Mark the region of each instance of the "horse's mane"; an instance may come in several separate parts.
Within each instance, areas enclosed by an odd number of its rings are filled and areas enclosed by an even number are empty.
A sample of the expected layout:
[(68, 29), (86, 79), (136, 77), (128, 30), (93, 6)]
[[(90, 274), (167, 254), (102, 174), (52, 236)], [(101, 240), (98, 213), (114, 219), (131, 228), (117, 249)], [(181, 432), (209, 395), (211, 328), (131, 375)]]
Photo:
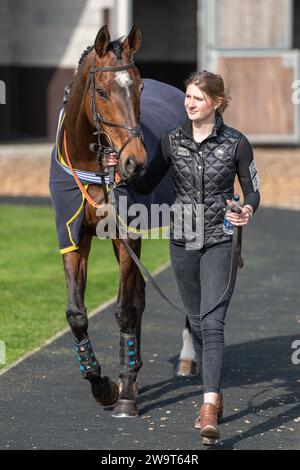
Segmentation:
[(87, 46), (84, 51), (83, 51), (81, 55), (77, 66), (77, 71), (78, 69), (87, 56), (94, 47), (94, 45), (90, 45), (92, 46)]

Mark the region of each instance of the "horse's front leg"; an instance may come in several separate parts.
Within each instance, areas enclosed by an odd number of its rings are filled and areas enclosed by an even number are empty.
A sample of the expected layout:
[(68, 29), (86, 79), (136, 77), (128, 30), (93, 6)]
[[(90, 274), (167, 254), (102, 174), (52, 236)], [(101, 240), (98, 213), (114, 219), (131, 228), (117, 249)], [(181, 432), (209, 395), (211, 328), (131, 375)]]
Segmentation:
[[(120, 329), (120, 395), (112, 413), (113, 417), (135, 417), (139, 414), (135, 400), (137, 393), (137, 375), (142, 363), (140, 355), (141, 323), (142, 314), (145, 307), (145, 283), (137, 267), (124, 247), (118, 240), (114, 240), (114, 244), (120, 266), (120, 281), (118, 297), (115, 313)], [(136, 240), (127, 240), (131, 247), (138, 256), (140, 256), (141, 244), (141, 239)]]
[(91, 242), (91, 236), (85, 232), (79, 247), (79, 250), (70, 252), (63, 255), (63, 261), (68, 290), (66, 316), (74, 336), (75, 349), (79, 363), (82, 376), (90, 382), (93, 395), (97, 402), (104, 406), (111, 405), (115, 403), (118, 397), (119, 391), (118, 386), (107, 377), (101, 377), (101, 368), (100, 364), (96, 358), (88, 335), (88, 322), (87, 311), (84, 302), (84, 294), (86, 285), (87, 271), (87, 263)]

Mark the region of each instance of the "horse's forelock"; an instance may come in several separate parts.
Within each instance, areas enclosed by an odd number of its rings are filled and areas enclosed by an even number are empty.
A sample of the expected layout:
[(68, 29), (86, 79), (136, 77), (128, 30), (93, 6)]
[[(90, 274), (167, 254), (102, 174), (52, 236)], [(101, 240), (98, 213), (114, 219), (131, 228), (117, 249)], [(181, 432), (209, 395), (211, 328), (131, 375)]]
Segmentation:
[(122, 44), (121, 39), (118, 39), (110, 42), (107, 50), (113, 52), (117, 58), (117, 59), (121, 60), (122, 58), (123, 48)]

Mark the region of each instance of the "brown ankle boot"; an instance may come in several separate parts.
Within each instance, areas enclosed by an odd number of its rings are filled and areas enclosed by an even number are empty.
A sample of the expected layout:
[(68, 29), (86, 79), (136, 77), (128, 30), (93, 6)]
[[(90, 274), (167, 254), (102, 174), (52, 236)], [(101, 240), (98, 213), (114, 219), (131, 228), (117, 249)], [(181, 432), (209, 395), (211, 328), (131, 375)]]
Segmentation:
[(220, 434), (218, 426), (218, 408), (213, 404), (208, 402), (204, 403), (200, 409), (200, 419), (201, 433), (200, 433), (203, 438), (203, 444), (207, 445), (211, 445), (215, 444), (216, 440), (219, 438)]
[[(222, 392), (220, 392), (218, 398), (216, 406), (217, 407), (218, 417), (218, 424), (220, 424), (222, 420), (223, 416), (223, 396)], [(201, 408), (200, 408), (198, 417), (197, 417), (195, 421), (194, 426), (197, 429), (201, 429), (200, 414)]]

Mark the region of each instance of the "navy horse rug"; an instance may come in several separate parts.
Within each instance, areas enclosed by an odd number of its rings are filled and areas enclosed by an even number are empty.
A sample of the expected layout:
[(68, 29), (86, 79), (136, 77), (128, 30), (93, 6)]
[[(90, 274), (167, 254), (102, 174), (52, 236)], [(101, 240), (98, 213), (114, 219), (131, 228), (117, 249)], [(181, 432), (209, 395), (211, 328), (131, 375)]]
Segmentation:
[[(84, 217), (83, 210), (85, 199), (72, 175), (71, 169), (63, 160), (56, 138), (56, 144), (53, 149), (51, 157), (50, 178), (50, 191), (55, 214), (56, 225), (60, 250), (62, 254), (78, 249)], [(141, 97), (141, 126), (148, 155), (148, 166), (151, 161), (160, 151), (160, 139), (165, 132), (177, 127), (185, 120), (186, 116), (183, 104), (184, 100), (184, 93), (171, 85), (150, 79), (144, 79), (144, 86)], [(134, 204), (141, 204), (147, 208), (147, 220), (140, 219), (138, 233), (142, 235), (144, 231), (158, 228), (160, 223), (155, 216), (155, 220), (151, 220), (151, 205), (156, 204), (172, 204), (172, 190), (169, 171), (149, 196), (140, 195), (124, 184), (117, 187), (115, 191), (117, 207), (120, 207), (120, 201), (126, 196), (130, 206)], [(100, 177), (90, 172), (74, 170), (86, 189), (89, 184), (102, 184)], [(63, 109), (60, 115), (58, 125), (57, 138), (63, 121)], [(127, 219), (124, 224), (128, 223)]]

